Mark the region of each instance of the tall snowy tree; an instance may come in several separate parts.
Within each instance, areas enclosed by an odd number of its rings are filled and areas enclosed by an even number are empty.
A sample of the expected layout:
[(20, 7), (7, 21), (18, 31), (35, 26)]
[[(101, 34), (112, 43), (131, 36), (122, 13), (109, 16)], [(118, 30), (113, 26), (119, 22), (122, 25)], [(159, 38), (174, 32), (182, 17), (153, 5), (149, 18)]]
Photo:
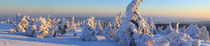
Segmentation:
[(120, 28), (117, 32), (117, 42), (131, 46), (151, 46), (152, 44), (152, 38), (153, 34), (149, 31), (149, 26), (145, 20), (141, 16), (137, 11), (138, 6), (140, 2), (141, 1), (143, 2), (143, 0), (131, 0), (133, 1), (127, 6), (126, 13), (127, 19), (125, 19), (125, 22), (124, 20)]
[(75, 24), (75, 20), (73, 15), (71, 22), (71, 26), (70, 29), (73, 33), (74, 31), (74, 36), (78, 35), (76, 33), (77, 30), (76, 29), (77, 25)]
[[(114, 21), (112, 22), (114, 23), (109, 23), (106, 28), (105, 30), (106, 34), (105, 32), (106, 39), (112, 39), (116, 37), (116, 34), (117, 30), (121, 27), (119, 26), (123, 23), (122, 22), (121, 18), (123, 14), (122, 12), (120, 13), (116, 16)], [(113, 24), (113, 25), (112, 26), (112, 24)]]

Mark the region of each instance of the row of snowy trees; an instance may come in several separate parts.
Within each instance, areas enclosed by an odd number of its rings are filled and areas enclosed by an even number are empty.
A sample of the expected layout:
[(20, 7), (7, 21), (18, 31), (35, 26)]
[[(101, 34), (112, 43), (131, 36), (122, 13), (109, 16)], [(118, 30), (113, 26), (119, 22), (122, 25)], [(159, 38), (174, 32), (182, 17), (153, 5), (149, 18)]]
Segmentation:
[[(162, 30), (164, 29), (162, 27), (158, 27), (158, 30), (157, 28), (153, 22), (152, 17), (145, 19), (137, 12), (137, 8), (140, 2), (143, 2), (143, 0), (132, 0), (132, 1), (128, 6), (126, 9), (126, 19), (122, 20), (122, 17), (123, 13), (119, 13), (114, 20), (114, 21), (107, 24), (104, 30), (105, 31), (102, 31), (102, 27), (99, 25), (101, 25), (98, 21), (98, 24), (95, 24), (95, 22), (96, 22), (94, 17), (92, 17), (86, 20), (87, 23), (83, 27), (83, 32), (81, 36), (81, 39), (85, 41), (96, 40), (97, 40), (96, 37), (97, 33), (103, 33), (107, 40), (113, 40), (119, 43), (129, 46), (199, 46), (200, 44), (200, 40), (210, 41), (209, 40), (209, 34), (205, 26), (204, 26), (201, 28), (200, 28), (195, 24), (191, 24), (191, 25), (187, 27), (185, 26), (181, 28), (179, 27), (179, 23), (176, 24), (176, 27), (172, 27), (172, 26), (169, 22), (169, 24), (166, 29)], [(188, 41), (192, 41), (193, 42), (188, 42)]]
[(77, 26), (74, 21), (74, 17), (73, 16), (72, 21), (70, 24), (69, 20), (68, 20), (64, 18), (62, 19), (58, 19), (54, 18), (53, 21), (50, 16), (50, 14), (46, 20), (44, 17), (35, 18), (31, 18), (28, 16), (21, 16), (20, 12), (19, 14), (18, 12), (16, 19), (13, 23), (14, 27), (14, 29), (11, 29), (11, 32), (14, 33), (21, 33), (28, 36), (36, 37), (41, 38), (54, 37), (61, 36), (68, 32), (68, 31), (75, 32), (77, 31), (76, 27), (83, 24), (82, 22), (77, 24)]

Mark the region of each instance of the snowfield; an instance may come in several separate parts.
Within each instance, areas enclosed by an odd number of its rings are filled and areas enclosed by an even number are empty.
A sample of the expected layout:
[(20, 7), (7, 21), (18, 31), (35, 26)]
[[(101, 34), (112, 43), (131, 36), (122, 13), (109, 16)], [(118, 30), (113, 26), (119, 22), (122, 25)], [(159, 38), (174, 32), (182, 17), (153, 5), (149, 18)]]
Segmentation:
[[(113, 41), (105, 40), (105, 37), (103, 36), (97, 36), (98, 40), (99, 41), (82, 41), (79, 36), (81, 35), (81, 32), (78, 32), (76, 33), (80, 35), (77, 36), (73, 36), (73, 33), (71, 32), (69, 32), (65, 35), (61, 37), (51, 38), (36, 38), (24, 36), (20, 35), (21, 34), (10, 33), (9, 30), (11, 28), (12, 24), (6, 24), (0, 23), (0, 46), (123, 46), (125, 45), (121, 45)], [(201, 41), (201, 46), (210, 46), (210, 42)], [(157, 35), (153, 38), (156, 39), (162, 38), (161, 36)], [(190, 42), (192, 41), (187, 41)]]
[[(103, 23), (105, 22), (96, 19), (92, 16), (86, 19), (87, 20), (79, 21), (75, 22), (74, 17), (72, 17), (71, 22), (69, 22), (70, 20), (68, 19), (62, 18), (56, 18), (52, 19), (50, 15), (49, 15), (47, 19), (43, 17), (37, 18), (31, 18), (28, 16), (23, 16), (22, 17), (20, 13), (17, 14), (16, 19), (17, 20), (11, 21), (7, 20), (6, 24), (1, 23), (0, 26), (0, 46), (210, 46), (210, 40), (209, 33), (206, 26), (201, 27), (196, 24), (192, 24), (188, 26), (180, 27), (180, 23), (176, 23), (176, 24), (169, 23), (169, 25), (167, 25), (166, 29), (163, 29), (163, 25), (162, 27), (156, 27), (151, 16), (149, 17), (151, 18), (143, 18), (138, 12), (138, 7), (140, 3), (144, 2), (144, 0), (132, 0), (130, 4), (127, 7), (125, 12), (119, 13), (113, 21), (108, 23)], [(122, 15), (124, 14), (126, 15), (126, 19), (122, 20)]]
[(79, 36), (81, 33), (79, 32), (76, 33), (79, 34), (78, 36), (73, 36), (73, 33), (72, 32), (68, 32), (68, 33), (61, 37), (51, 38), (38, 38), (23, 36), (19, 34), (11, 33), (9, 32), (9, 28), (10, 29), (12, 24), (2, 24), (1, 22), (0, 27), (0, 46), (121, 46), (121, 45), (113, 41), (111, 41), (105, 40), (104, 36), (97, 36), (98, 40), (99, 41), (82, 41)]

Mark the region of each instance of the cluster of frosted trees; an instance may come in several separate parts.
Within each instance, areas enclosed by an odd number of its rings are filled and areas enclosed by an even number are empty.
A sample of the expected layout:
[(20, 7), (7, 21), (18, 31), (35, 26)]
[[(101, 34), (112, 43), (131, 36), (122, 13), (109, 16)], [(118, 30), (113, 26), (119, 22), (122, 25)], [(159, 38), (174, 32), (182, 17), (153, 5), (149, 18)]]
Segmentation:
[[(69, 31), (75, 32), (76, 30), (76, 24), (74, 22), (74, 18), (73, 16), (72, 21), (70, 24), (69, 20), (65, 19), (66, 18), (61, 19), (57, 19), (55, 18), (52, 20), (50, 16), (50, 14), (46, 20), (44, 17), (35, 18), (31, 18), (28, 16), (21, 16), (21, 15), (19, 12), (18, 15), (16, 18), (15, 22), (13, 22), (14, 26), (14, 29), (11, 29), (11, 32), (14, 33), (22, 33), (24, 35), (28, 36), (41, 38), (54, 37), (61, 36), (68, 32)], [(80, 26), (80, 23), (79, 24)]]
[[(179, 27), (179, 23), (175, 24), (177, 25), (171, 25), (170, 22), (166, 29), (162, 30), (164, 29), (161, 27), (156, 27), (153, 21), (152, 17), (146, 18), (146, 19), (141, 16), (138, 12), (138, 7), (139, 3), (143, 2), (143, 0), (132, 0), (132, 2), (127, 6), (125, 14), (126, 15), (125, 19), (122, 19), (123, 12), (118, 14), (113, 21), (107, 24), (104, 23), (99, 20), (96, 20), (95, 17), (91, 17), (83, 21), (75, 23), (74, 16), (71, 20), (71, 22), (68, 20), (64, 18), (62, 19), (58, 19), (54, 18), (52, 21), (50, 16), (46, 19), (42, 17), (38, 18), (31, 18), (28, 16), (21, 16), (20, 12), (17, 17), (16, 22), (12, 22), (14, 23), (14, 29), (10, 31), (14, 33), (22, 33), (29, 36), (42, 38), (53, 37), (61, 36), (70, 31), (74, 32), (75, 37), (76, 36), (77, 28), (78, 27), (82, 27), (82, 33), (80, 37), (83, 41), (88, 41), (97, 40), (96, 36), (99, 35), (103, 35), (108, 40), (113, 40), (119, 43), (129, 46), (199, 46), (200, 44), (200, 40), (210, 41), (209, 40), (209, 34), (205, 26), (201, 27), (201, 28), (196, 25), (197, 24), (192, 24), (187, 27), (185, 26), (181, 28)], [(192, 42), (187, 42), (190, 41)]]
[[(191, 24), (191, 25), (187, 27), (185, 26), (181, 28), (179, 27), (179, 23), (177, 23), (174, 27), (174, 25), (172, 26), (169, 22), (169, 24), (166, 29), (162, 30), (164, 29), (160, 27), (158, 27), (158, 30), (153, 22), (152, 17), (145, 19), (137, 12), (137, 8), (140, 2), (143, 2), (143, 0), (133, 0), (128, 6), (126, 9), (126, 19), (121, 20), (123, 13), (121, 13), (117, 16), (116, 17), (113, 22), (110, 23), (106, 25), (106, 26), (102, 32), (102, 27), (96, 25), (102, 25), (100, 24), (96, 24), (95, 18), (93, 17), (90, 18), (85, 21), (87, 22), (83, 28), (83, 32), (81, 36), (82, 40), (87, 41), (93, 40), (97, 40), (96, 37), (97, 33), (103, 33), (107, 40), (113, 40), (119, 43), (129, 46), (199, 46), (200, 44), (200, 40), (210, 41), (209, 40), (209, 34), (205, 26), (204, 26), (201, 28), (200, 28), (195, 24)], [(190, 41), (192, 42), (187, 42)]]

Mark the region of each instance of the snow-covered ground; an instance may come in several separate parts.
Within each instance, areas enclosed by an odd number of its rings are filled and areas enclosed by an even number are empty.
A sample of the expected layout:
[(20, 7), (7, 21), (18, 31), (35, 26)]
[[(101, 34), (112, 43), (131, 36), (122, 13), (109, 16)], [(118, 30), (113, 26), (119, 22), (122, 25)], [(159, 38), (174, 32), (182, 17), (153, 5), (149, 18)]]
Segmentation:
[(62, 37), (50, 38), (38, 38), (23, 36), (18, 34), (12, 33), (9, 32), (9, 29), (13, 27), (11, 25), (13, 24), (4, 24), (0, 23), (0, 46), (123, 46), (113, 41), (111, 41), (105, 40), (105, 37), (103, 36), (97, 36), (98, 40), (99, 41), (82, 41), (79, 36), (80, 36), (81, 33), (79, 32), (76, 33), (80, 35), (77, 36), (74, 36), (73, 33), (69, 32), (63, 36)]

